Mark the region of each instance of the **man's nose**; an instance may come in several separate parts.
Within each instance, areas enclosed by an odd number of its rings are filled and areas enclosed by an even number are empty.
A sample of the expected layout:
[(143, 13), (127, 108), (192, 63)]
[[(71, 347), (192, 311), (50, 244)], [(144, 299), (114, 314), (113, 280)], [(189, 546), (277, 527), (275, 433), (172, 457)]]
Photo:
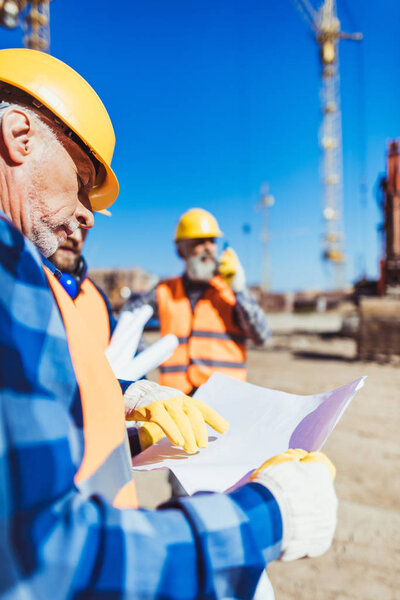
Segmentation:
[(85, 229), (89, 229), (93, 227), (94, 223), (94, 218), (93, 213), (90, 209), (86, 207), (79, 200), (75, 215), (75, 216), (80, 225), (81, 228)]
[(204, 249), (210, 252), (210, 253), (214, 251), (214, 246), (215, 246), (214, 242), (210, 240), (206, 240), (203, 245)]

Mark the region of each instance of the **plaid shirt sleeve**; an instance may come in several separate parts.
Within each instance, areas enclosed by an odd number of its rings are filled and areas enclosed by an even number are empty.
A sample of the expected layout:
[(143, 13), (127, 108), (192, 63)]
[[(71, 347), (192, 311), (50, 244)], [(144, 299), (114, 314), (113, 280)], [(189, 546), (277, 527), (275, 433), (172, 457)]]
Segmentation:
[(270, 331), (266, 315), (259, 305), (252, 296), (249, 290), (246, 287), (243, 291), (235, 294), (236, 298), (235, 312), (238, 324), (243, 330), (248, 338), (250, 338), (255, 345), (263, 345), (268, 339), (270, 335)]
[(128, 300), (123, 309), (129, 310), (133, 310), (140, 307), (145, 304), (150, 305), (153, 309), (153, 317), (158, 319), (159, 315), (157, 297), (157, 285), (149, 291), (139, 296), (135, 295), (134, 297)]
[(282, 532), (281, 516), (276, 502), (268, 490), (258, 484), (249, 484), (230, 494), (202, 494), (166, 505), (155, 511), (115, 509), (98, 496), (87, 498), (81, 495), (74, 485), (74, 477), (83, 456), (82, 412), (79, 392), (67, 345), (65, 332), (58, 309), (48, 288), (36, 250), (14, 227), (2, 219), (0, 225), (0, 599), (35, 598), (58, 600), (191, 600), (242, 599), (251, 598), (265, 564), (279, 556)]

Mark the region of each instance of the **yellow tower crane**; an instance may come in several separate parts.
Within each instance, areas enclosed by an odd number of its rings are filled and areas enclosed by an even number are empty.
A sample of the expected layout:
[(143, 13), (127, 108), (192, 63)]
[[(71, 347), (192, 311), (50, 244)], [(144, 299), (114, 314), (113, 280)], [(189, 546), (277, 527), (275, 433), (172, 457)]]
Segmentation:
[(24, 34), (23, 42), (25, 47), (46, 52), (49, 52), (50, 43), (49, 20), (49, 5), (51, 0), (0, 0), (0, 24), (10, 29), (14, 29), (19, 25), (23, 26)]
[(323, 258), (331, 263), (334, 269), (334, 287), (341, 288), (345, 285), (345, 265), (346, 261), (343, 213), (343, 180), (342, 176), (343, 168), (342, 133), (340, 98), (340, 86), (338, 52), (338, 44), (341, 39), (362, 40), (362, 33), (347, 34), (341, 31), (341, 25), (337, 16), (335, 0), (325, 0), (317, 11), (308, 0), (294, 0), (314, 34), (320, 49), (320, 57), (322, 68), (322, 91), (321, 95), (322, 109), (322, 122), (320, 134), (320, 144), (322, 151), (323, 195), (323, 216), (325, 223), (325, 227), (323, 243)]

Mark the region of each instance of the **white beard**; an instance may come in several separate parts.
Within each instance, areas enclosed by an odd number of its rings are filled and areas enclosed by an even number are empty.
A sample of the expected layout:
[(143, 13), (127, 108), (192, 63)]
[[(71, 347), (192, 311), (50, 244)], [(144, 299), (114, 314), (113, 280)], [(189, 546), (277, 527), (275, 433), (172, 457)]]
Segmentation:
[(202, 255), (196, 256), (192, 256), (187, 259), (186, 264), (187, 265), (186, 270), (189, 279), (196, 281), (208, 282), (215, 276), (217, 269), (217, 261), (215, 257), (211, 257), (213, 261), (208, 261), (204, 262), (203, 259), (205, 256), (210, 257), (210, 254)]

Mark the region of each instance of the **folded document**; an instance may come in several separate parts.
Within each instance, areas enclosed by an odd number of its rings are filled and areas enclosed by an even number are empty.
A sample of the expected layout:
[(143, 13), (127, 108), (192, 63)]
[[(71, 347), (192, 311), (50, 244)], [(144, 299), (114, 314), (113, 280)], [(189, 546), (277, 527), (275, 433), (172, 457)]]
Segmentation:
[(199, 490), (226, 491), (247, 480), (252, 471), (269, 458), (290, 448), (302, 448), (308, 451), (320, 450), (355, 394), (363, 386), (365, 376), (330, 392), (308, 396), (302, 396), (269, 389), (242, 382), (221, 374), (214, 374), (209, 381), (198, 389), (195, 396), (208, 404), (228, 420), (231, 429), (222, 436), (209, 427), (209, 446), (196, 454), (189, 456), (181, 449), (175, 447), (165, 438), (133, 459), (133, 469), (138, 470), (149, 470), (167, 468), (172, 470), (189, 495)]

